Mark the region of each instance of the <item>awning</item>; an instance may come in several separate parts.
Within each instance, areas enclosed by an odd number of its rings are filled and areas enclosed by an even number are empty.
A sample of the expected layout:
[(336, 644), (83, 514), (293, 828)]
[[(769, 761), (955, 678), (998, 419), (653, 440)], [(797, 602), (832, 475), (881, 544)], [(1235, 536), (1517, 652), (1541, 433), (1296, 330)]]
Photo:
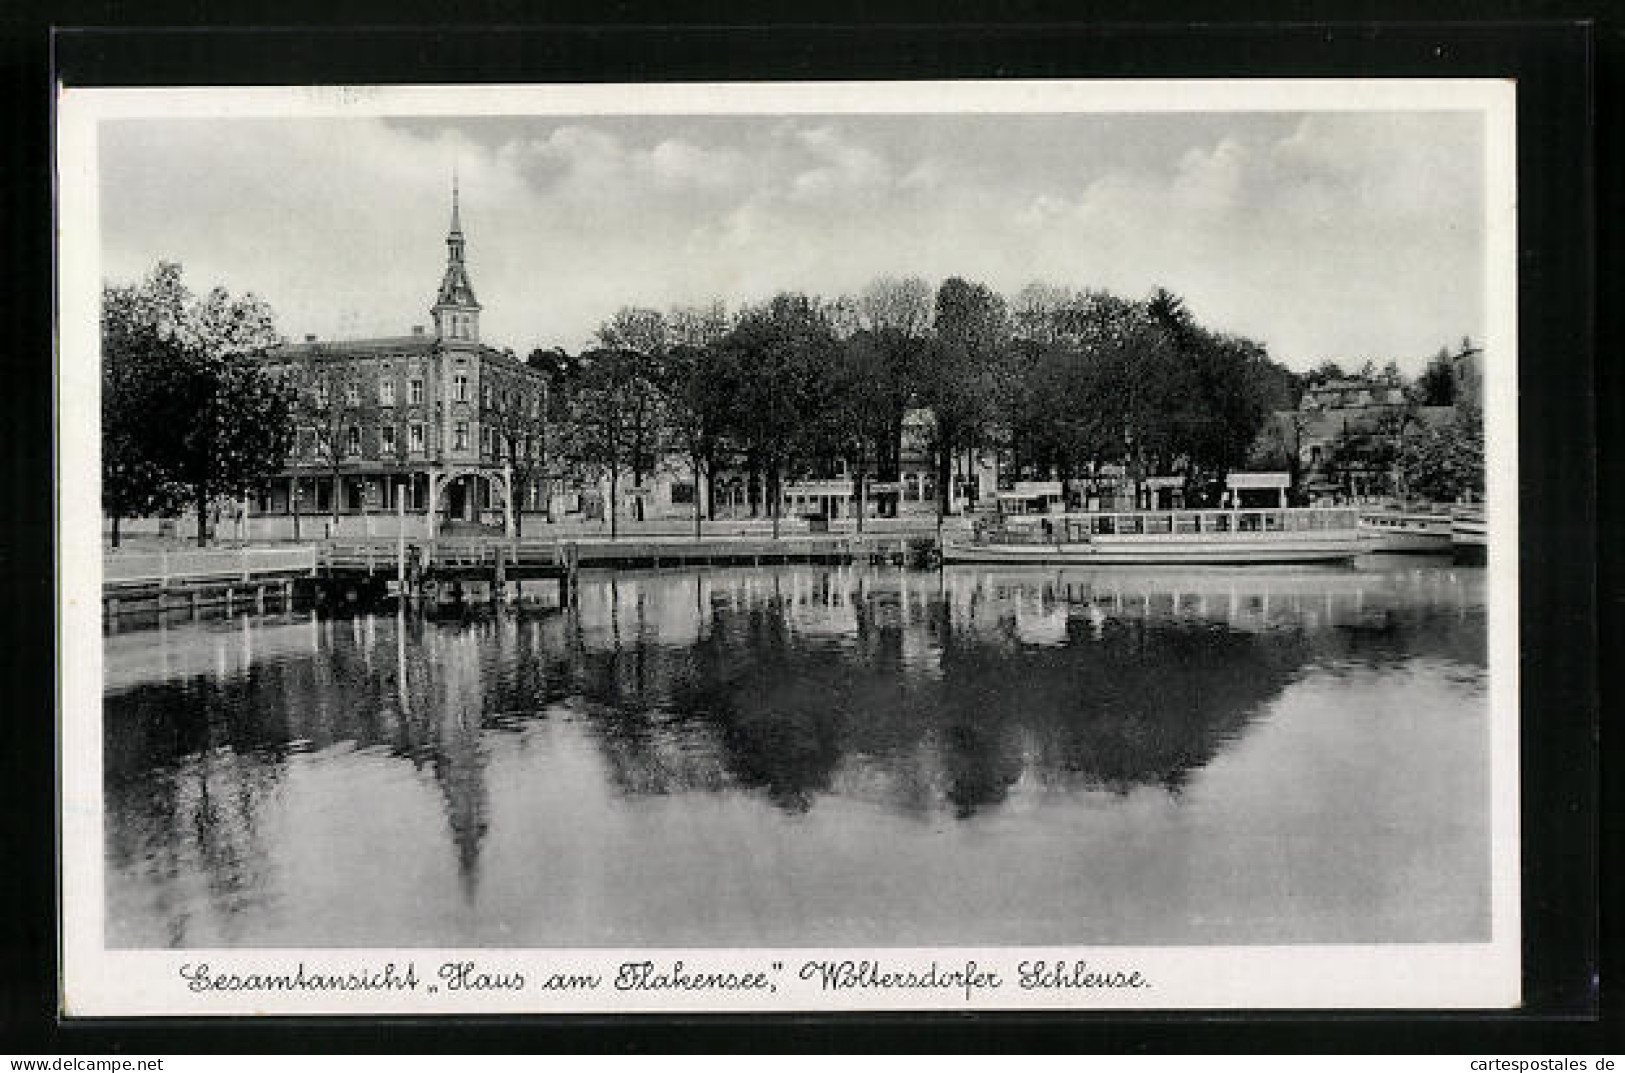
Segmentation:
[(1291, 481), (1290, 474), (1283, 472), (1263, 472), (1261, 473), (1231, 473), (1227, 479), (1227, 486), (1234, 490), (1267, 489), (1285, 489), (1290, 487)]

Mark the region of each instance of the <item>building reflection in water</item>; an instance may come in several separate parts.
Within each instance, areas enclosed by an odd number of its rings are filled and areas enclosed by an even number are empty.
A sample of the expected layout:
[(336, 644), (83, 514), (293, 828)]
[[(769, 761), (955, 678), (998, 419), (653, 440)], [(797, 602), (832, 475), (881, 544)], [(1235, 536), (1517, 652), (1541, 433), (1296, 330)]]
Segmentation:
[[(306, 763), (402, 764), (438, 788), (443, 835), (422, 834), (424, 853), (448, 847), (467, 902), (477, 901), (484, 844), (509, 790), (492, 786), (493, 747), (569, 713), (593, 744), (603, 784), (622, 800), (745, 792), (787, 816), (807, 815), (831, 797), (928, 824), (997, 814), (1015, 793), (1120, 797), (1148, 789), (1177, 801), (1194, 774), (1246, 734), (1283, 690), (1309, 670), (1332, 677), (1432, 661), (1476, 681), (1484, 670), (1483, 573), (1451, 570), (1158, 573), (952, 569), (940, 573), (809, 567), (745, 571), (621, 573), (584, 582), (578, 611), (477, 612), (455, 622), (408, 616), (333, 618), (280, 615), (108, 636), (105, 742), (110, 939), (127, 944), (186, 945), (199, 906), (216, 922), (250, 920), (299, 877), (266, 874), (277, 856), (264, 829)], [(542, 781), (557, 775), (543, 754), (521, 776)], [(347, 810), (392, 809), (382, 801), (347, 801)], [(343, 810), (323, 818), (337, 830), (355, 819)], [(229, 924), (214, 924), (219, 941), (234, 941)]]

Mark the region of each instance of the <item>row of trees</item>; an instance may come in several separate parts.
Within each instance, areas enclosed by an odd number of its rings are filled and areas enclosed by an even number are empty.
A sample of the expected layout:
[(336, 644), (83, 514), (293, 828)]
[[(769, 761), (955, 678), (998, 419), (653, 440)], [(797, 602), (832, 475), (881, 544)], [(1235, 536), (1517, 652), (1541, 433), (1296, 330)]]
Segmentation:
[[(1135, 473), (1184, 472), (1199, 484), (1241, 464), (1270, 410), (1295, 406), (1299, 382), (1256, 342), (1204, 328), (1177, 297), (1161, 289), (1144, 301), (1035, 283), (1008, 300), (984, 285), (955, 276), (934, 289), (919, 278), (881, 278), (855, 297), (830, 300), (788, 293), (731, 314), (719, 301), (669, 312), (626, 307), (602, 325), (593, 346), (579, 355), (537, 350), (527, 360), (551, 382), (546, 408), (501, 404), (489, 419), (518, 480), (608, 478), (612, 530), (623, 477), (640, 486), (671, 454), (681, 454), (708, 490), (694, 499), (715, 509), (718, 477), (726, 470), (743, 473), (750, 505), (778, 521), (786, 479), (834, 476), (840, 462), (860, 486), (899, 480), (912, 413), (929, 415), (920, 432), (934, 462), (939, 511), (952, 510), (954, 461), (977, 452), (995, 451), (1010, 478), (1070, 478), (1122, 461)], [(278, 341), (270, 309), (252, 295), (235, 299), (220, 287), (197, 299), (183, 286), (179, 265), (163, 264), (140, 284), (104, 288), (103, 505), (116, 524), (119, 518), (196, 508), (201, 542), (212, 502), (256, 491), (287, 463), (296, 424), (316, 429), (315, 451), (338, 472), (347, 421), (345, 362), (323, 362), (319, 386), (268, 376), (252, 355)]]
[(559, 404), (554, 431), (558, 457), (607, 475), (616, 501), (623, 471), (639, 484), (666, 451), (681, 452), (708, 486), (714, 510), (717, 475), (726, 468), (745, 471), (753, 511), (763, 504), (776, 525), (783, 481), (790, 476), (830, 476), (841, 459), (857, 483), (899, 480), (909, 412), (929, 414), (924, 445), (934, 460), (939, 511), (950, 511), (954, 460), (978, 451), (997, 451), (1012, 478), (1069, 478), (1091, 472), (1103, 462), (1125, 462), (1140, 473), (1185, 471), (1197, 484), (1240, 466), (1271, 409), (1295, 406), (1300, 384), (1256, 342), (1203, 328), (1179, 298), (1161, 289), (1144, 301), (1035, 284), (1008, 301), (982, 284), (955, 277), (933, 290), (920, 278), (881, 278), (855, 298), (828, 300), (786, 293), (730, 317), (719, 303), (671, 312), (625, 307), (599, 329), (596, 346), (575, 359), (558, 351), (533, 352), (530, 363), (549, 372)]

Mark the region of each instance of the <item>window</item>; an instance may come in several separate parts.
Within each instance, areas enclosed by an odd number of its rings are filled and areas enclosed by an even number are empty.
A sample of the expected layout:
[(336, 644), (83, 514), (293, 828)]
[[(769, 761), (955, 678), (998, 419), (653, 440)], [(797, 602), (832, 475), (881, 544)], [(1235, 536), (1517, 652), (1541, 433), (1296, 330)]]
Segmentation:
[(356, 407), (360, 405), (360, 398), (359, 385), (353, 382), (346, 385), (345, 390), (345, 404), (349, 407)]
[(409, 384), (409, 399), (411, 404), (420, 405), (424, 403), (424, 381), (420, 378), (413, 378)]
[(695, 500), (695, 484), (688, 482), (674, 482), (671, 486), (671, 501), (673, 505), (686, 505), (693, 504)]
[(329, 389), (326, 381), (322, 380), (315, 385), (314, 392), (315, 399), (317, 407), (326, 408), (329, 403)]
[(393, 406), (395, 402), (395, 381), (387, 376), (379, 381), (379, 395), (380, 403), (385, 406)]
[(420, 423), (412, 423), (409, 429), (409, 442), (410, 450), (415, 453), (420, 453), (424, 451), (424, 425)]
[(396, 451), (396, 426), (386, 424), (380, 428), (382, 453), (391, 454)]
[(490, 428), (482, 426), (480, 435), (481, 447), (482, 453), (488, 455), (492, 453), (494, 438)]
[(315, 432), (316, 449), (318, 453), (324, 455), (328, 452), (331, 442), (330, 434), (328, 428), (318, 428)]
[(454, 401), (461, 402), (468, 402), (468, 376), (460, 373), (454, 376), (452, 396)]
[(455, 427), (454, 434), (454, 450), (467, 451), (469, 442), (469, 427), (467, 421), (458, 421)]
[(489, 383), (482, 384), (482, 405), (488, 409), (492, 407), (493, 403), (493, 390)]
[(348, 428), (347, 435), (347, 453), (352, 456), (360, 455), (361, 451), (361, 431), (359, 427), (353, 425)]

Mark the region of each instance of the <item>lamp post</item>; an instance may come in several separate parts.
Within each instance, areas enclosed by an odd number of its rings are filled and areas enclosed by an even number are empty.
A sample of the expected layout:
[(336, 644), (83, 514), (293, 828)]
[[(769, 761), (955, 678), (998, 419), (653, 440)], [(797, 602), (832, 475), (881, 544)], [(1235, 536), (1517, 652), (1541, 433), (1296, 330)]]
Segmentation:
[(398, 608), (404, 608), (407, 594), (406, 582), (405, 505), (406, 482), (402, 479), (396, 487), (397, 543), (397, 584)]

